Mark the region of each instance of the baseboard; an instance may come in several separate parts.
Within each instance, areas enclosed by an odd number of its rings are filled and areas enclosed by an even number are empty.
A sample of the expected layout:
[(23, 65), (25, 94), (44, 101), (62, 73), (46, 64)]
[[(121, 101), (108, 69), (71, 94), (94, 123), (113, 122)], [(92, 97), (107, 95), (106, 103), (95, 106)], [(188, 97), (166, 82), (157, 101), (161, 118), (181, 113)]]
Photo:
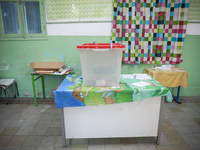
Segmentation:
[[(0, 104), (6, 104), (7, 101), (11, 102), (9, 103), (12, 104), (34, 104), (34, 99), (32, 98), (10, 98), (8, 99), (4, 98), (0, 98)], [(182, 103), (200, 103), (200, 96), (180, 96), (179, 99)], [(55, 103), (54, 98), (37, 98), (37, 104), (50, 104), (55, 105)], [(175, 103), (177, 102), (173, 101), (171, 102)], [(166, 100), (165, 103), (168, 103)]]

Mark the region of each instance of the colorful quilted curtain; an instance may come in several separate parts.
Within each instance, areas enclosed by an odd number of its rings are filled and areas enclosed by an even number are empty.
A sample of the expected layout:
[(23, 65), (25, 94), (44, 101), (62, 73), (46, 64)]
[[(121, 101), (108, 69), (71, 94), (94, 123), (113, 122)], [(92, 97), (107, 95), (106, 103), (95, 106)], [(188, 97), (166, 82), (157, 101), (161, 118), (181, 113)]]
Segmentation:
[(189, 4), (189, 0), (114, 0), (114, 7), (112, 29), (112, 39), (113, 43), (122, 43), (126, 45), (126, 48), (123, 54), (122, 62), (126, 64), (178, 64), (182, 62), (182, 51), (186, 30), (188, 14)]

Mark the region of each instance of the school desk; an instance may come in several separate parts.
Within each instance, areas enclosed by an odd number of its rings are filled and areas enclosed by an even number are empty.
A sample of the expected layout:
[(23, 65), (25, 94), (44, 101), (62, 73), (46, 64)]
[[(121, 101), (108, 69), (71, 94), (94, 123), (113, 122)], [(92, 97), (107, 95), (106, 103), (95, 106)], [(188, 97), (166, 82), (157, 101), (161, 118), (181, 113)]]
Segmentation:
[[(65, 76), (69, 74), (69, 72), (64, 73), (66, 74), (60, 75), (50, 74), (44, 73), (46, 74), (40, 74), (33, 72), (32, 74), (31, 72), (32, 84), (33, 89), (34, 101), (36, 107), (37, 105), (36, 94), (35, 85), (35, 81), (39, 79), (40, 77), (41, 79), (42, 84), (42, 88), (43, 98), (47, 97), (45, 95), (45, 87), (44, 80), (44, 76)], [(36, 79), (35, 77), (36, 75)]]

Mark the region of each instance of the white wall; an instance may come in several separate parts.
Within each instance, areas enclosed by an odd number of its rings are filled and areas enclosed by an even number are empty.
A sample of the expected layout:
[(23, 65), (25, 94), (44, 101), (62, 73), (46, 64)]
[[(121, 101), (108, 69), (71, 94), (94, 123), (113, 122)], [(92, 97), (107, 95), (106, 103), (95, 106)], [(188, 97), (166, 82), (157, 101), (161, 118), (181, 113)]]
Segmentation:
[(71, 23), (53, 24), (47, 24), (47, 31), (48, 35), (54, 35), (71, 36), (111, 36), (111, 23), (109, 22), (105, 23), (102, 22), (98, 23)]
[(200, 35), (200, 23), (188, 23), (187, 26), (186, 34), (193, 35)]
[[(101, 22), (97, 23), (70, 23), (52, 24), (47, 24), (47, 31), (48, 35), (54, 35), (71, 36), (111, 36), (111, 29), (112, 25), (111, 22)], [(187, 27), (186, 34), (193, 35), (200, 35), (200, 23), (188, 23)]]

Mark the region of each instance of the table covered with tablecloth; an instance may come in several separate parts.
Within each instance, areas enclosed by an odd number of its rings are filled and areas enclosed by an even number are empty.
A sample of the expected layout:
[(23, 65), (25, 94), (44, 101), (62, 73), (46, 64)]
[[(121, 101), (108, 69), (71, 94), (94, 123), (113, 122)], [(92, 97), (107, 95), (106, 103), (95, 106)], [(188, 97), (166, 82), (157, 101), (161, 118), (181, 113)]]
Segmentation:
[[(168, 87), (176, 87), (181, 86), (185, 88), (187, 88), (187, 83), (188, 73), (184, 70), (178, 70), (174, 71), (173, 69), (171, 70), (157, 69), (149, 68), (145, 68), (144, 71), (144, 73), (146, 73), (150, 75), (165, 86)], [(178, 68), (177, 66), (176, 68)]]
[[(123, 74), (120, 77), (119, 87), (103, 87), (93, 86), (87, 87), (83, 85), (83, 79), (81, 75), (75, 75), (71, 74), (67, 76), (66, 77), (58, 88), (54, 92), (55, 98), (55, 102), (57, 106), (57, 108), (70, 107), (86, 106), (99, 105), (104, 105), (122, 103), (137, 101), (141, 100), (145, 98), (159, 96), (165, 96), (165, 98), (168, 102), (172, 102), (172, 96), (169, 90), (164, 86), (156, 80), (153, 78), (145, 80), (145, 79), (140, 80), (135, 78), (124, 78)], [(148, 85), (146, 86), (141, 87), (133, 84), (133, 83), (137, 83), (142, 81), (144, 83), (148, 83)]]

